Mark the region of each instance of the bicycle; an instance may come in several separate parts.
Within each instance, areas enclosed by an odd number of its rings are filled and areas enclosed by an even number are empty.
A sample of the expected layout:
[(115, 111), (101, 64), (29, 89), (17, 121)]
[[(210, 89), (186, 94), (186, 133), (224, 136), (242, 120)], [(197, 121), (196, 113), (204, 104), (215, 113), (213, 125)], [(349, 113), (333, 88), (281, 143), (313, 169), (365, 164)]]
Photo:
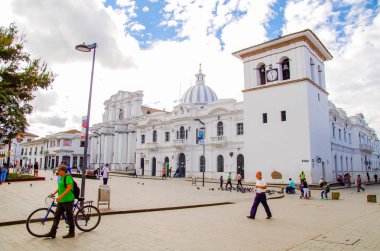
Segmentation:
[[(53, 199), (48, 208), (41, 208), (37, 209), (30, 214), (27, 219), (26, 224), (27, 229), (30, 234), (36, 237), (43, 237), (44, 235), (49, 233), (53, 223), (54, 216), (54, 212), (52, 208), (57, 206), (54, 194), (53, 196), (49, 195), (45, 200), (45, 203), (48, 204), (48, 199)], [(92, 204), (93, 201), (84, 202), (85, 206), (81, 207), (79, 202), (84, 201), (84, 198), (78, 198), (73, 205), (74, 223), (78, 229), (82, 231), (87, 232), (94, 230), (100, 223), (101, 217), (99, 210), (94, 206)], [(67, 225), (67, 218), (65, 214), (61, 217), (64, 219)], [(76, 209), (78, 210), (74, 213)]]

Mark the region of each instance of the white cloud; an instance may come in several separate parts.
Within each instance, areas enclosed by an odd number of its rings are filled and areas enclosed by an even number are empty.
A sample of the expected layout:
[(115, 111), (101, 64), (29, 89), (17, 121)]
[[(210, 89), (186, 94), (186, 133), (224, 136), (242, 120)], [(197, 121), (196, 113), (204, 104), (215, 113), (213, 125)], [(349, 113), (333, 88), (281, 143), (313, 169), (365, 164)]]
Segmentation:
[[(289, 1), (285, 10), (286, 23), (283, 28), (284, 35), (304, 29), (308, 28), (313, 30), (334, 56), (333, 60), (326, 63), (326, 77), (327, 87), (330, 94), (329, 98), (339, 107), (344, 109), (350, 117), (360, 112), (364, 114), (370, 126), (375, 128), (377, 132), (380, 132), (380, 112), (378, 108), (380, 103), (375, 93), (380, 93), (380, 88), (377, 81), (380, 77), (380, 67), (378, 63), (380, 56), (380, 46), (378, 42), (380, 38), (380, 18), (378, 13), (372, 23), (371, 18), (374, 14), (374, 10), (364, 8), (367, 1), (338, 1), (340, 7), (347, 7), (347, 3), (351, 5), (349, 11), (341, 12), (338, 10), (333, 11), (333, 1), (306, 0)], [(342, 14), (345, 19), (343, 24), (337, 17)], [(339, 26), (343, 26), (343, 30), (339, 31)]]
[[(119, 90), (133, 91), (144, 90), (144, 103), (160, 108), (171, 110), (174, 100), (180, 98), (180, 87), (182, 95), (189, 86), (194, 84), (199, 62), (206, 76), (206, 84), (213, 88), (219, 98), (235, 98), (242, 101), (243, 77), (243, 67), (241, 62), (232, 56), (231, 52), (265, 41), (267, 37), (265, 26), (274, 12), (271, 7), (275, 0), (268, 1), (256, 0), (232, 0), (226, 2), (222, 0), (209, 1), (189, 0), (167, 1), (163, 13), (165, 20), (160, 23), (178, 29), (180, 37), (187, 37), (182, 41), (148, 41), (152, 46), (147, 50), (140, 50), (138, 41), (125, 32), (125, 24), (129, 23), (129, 28), (143, 32), (145, 27), (139, 22), (136, 12), (136, 1), (117, 0), (118, 8), (104, 7), (104, 0), (33, 1), (21, 0), (1, 0), (0, 25), (7, 25), (14, 20), (27, 37), (27, 47), (34, 57), (42, 57), (58, 75), (51, 91), (38, 96), (35, 102), (37, 109), (30, 117), (30, 131), (41, 136), (62, 129), (80, 129), (80, 118), (87, 113), (92, 54), (75, 51), (74, 46), (82, 41), (99, 43), (96, 55), (92, 99), (91, 124), (100, 122), (104, 111), (103, 102)], [(334, 60), (326, 64), (327, 83), (331, 99), (350, 114), (363, 112), (370, 124), (379, 131), (380, 127), (378, 108), (380, 104), (373, 93), (379, 93), (376, 83), (380, 70), (377, 62), (380, 57), (378, 45), (380, 28), (378, 16), (373, 23), (368, 22), (371, 13), (363, 7), (363, 2), (358, 3), (347, 15), (344, 31), (348, 36), (346, 40), (334, 27), (341, 22), (336, 18), (340, 14), (332, 9), (336, 1), (297, 0), (288, 2), (285, 12), (286, 23), (283, 28), (284, 34), (307, 28), (313, 29), (334, 55)], [(51, 126), (51, 121), (39, 120), (47, 117), (66, 119), (62, 128)], [(247, 15), (237, 18), (232, 16), (232, 11), (246, 11)], [(221, 29), (220, 37), (225, 46), (221, 51), (220, 41), (216, 36), (217, 29)], [(216, 15), (211, 14), (218, 3)], [(148, 32), (142, 35), (151, 36)]]
[(145, 30), (145, 26), (142, 25), (137, 23), (133, 23), (132, 25), (131, 23), (130, 30), (133, 31), (141, 31)]
[(146, 6), (144, 6), (142, 10), (144, 12), (148, 12), (149, 10), (150, 9)]

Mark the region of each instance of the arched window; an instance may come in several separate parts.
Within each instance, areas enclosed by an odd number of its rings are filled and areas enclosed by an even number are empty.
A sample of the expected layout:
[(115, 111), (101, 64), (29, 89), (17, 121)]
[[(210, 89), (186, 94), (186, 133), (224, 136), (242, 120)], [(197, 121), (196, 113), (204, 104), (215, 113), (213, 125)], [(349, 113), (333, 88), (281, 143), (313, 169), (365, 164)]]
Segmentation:
[(217, 127), (217, 136), (223, 136), (223, 124), (220, 120), (220, 122), (218, 122)]
[(217, 172), (224, 172), (224, 159), (222, 155), (219, 155), (217, 158)]
[(185, 136), (185, 130), (183, 126), (181, 126), (180, 129), (180, 139), (185, 139), (186, 134)]
[(312, 58), (310, 58), (310, 63), (311, 77), (312, 81), (315, 81), (315, 76), (314, 75), (315, 69), (315, 65)]
[(258, 68), (260, 81), (260, 85), (265, 85), (266, 83), (266, 76), (265, 69), (265, 65), (263, 65)]
[(200, 172), (204, 172), (205, 170), (205, 157), (202, 155), (200, 158)]
[(153, 142), (157, 142), (157, 132), (155, 129), (153, 132)]
[(332, 123), (332, 130), (333, 138), (335, 138), (335, 125), (336, 124)]
[(318, 79), (319, 83), (318, 81), (319, 86), (322, 86), (323, 82), (322, 84), (322, 71), (320, 65), (318, 65)]
[(281, 62), (281, 67), (283, 80), (291, 79), (290, 78), (290, 69), (289, 60), (290, 59), (286, 58)]
[(353, 159), (351, 156), (350, 161), (350, 166), (352, 172), (353, 170)]

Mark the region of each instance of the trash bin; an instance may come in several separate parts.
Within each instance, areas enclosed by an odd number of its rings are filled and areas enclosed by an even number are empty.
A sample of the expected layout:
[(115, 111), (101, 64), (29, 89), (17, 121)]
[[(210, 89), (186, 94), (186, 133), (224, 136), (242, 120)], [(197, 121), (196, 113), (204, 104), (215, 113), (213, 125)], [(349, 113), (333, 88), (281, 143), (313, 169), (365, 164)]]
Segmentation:
[(377, 203), (377, 200), (376, 195), (372, 195), (374, 194), (370, 195), (367, 195), (367, 202)]
[(98, 189), (98, 197), (97, 206), (99, 209), (99, 205), (108, 205), (108, 210), (110, 207), (110, 186), (106, 185), (100, 185)]
[(196, 184), (196, 178), (194, 176), (192, 179), (192, 185), (195, 186)]

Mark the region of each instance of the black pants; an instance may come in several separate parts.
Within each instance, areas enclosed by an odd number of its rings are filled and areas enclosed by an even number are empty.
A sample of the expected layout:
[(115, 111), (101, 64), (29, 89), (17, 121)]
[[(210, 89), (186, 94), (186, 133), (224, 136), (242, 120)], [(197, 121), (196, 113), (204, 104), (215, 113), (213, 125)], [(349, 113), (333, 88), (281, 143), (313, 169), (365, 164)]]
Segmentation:
[(230, 179), (229, 179), (226, 184), (226, 189), (228, 185), (229, 184), (232, 189), (232, 183)]
[(358, 183), (357, 186), (357, 192), (360, 192), (360, 189), (364, 191), (366, 190), (363, 188), (362, 189), (361, 183)]
[(238, 180), (237, 187), (238, 188), (240, 184), (241, 189), (242, 188), (243, 188), (241, 180)]
[(263, 205), (265, 210), (268, 217), (272, 217), (272, 216), (271, 212), (267, 203), (266, 194), (264, 193), (257, 193), (256, 197), (255, 197), (250, 213), (250, 217), (254, 219), (257, 211), (257, 209), (260, 203)]
[(103, 176), (103, 185), (107, 185), (108, 182), (108, 178), (104, 178)]
[(67, 219), (67, 222), (69, 226), (69, 233), (74, 233), (75, 231), (75, 229), (73, 217), (73, 201), (69, 202), (58, 203), (54, 217), (53, 224), (53, 228), (56, 229), (58, 228), (59, 222), (63, 214), (64, 211)]

